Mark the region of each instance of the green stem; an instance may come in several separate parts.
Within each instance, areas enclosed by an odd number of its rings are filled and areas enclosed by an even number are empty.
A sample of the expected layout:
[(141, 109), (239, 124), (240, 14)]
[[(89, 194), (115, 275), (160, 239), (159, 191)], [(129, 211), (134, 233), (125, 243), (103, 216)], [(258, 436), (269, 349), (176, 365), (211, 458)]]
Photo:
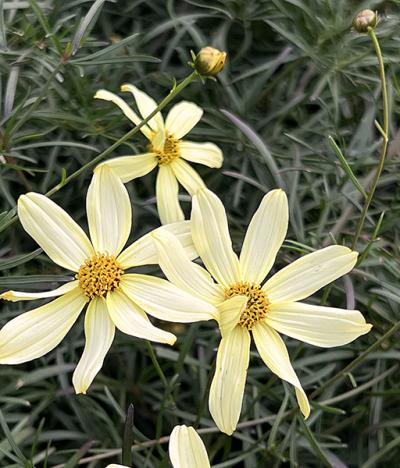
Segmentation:
[(383, 58), (378, 39), (373, 28), (369, 27), (368, 29), (368, 33), (373, 43), (378, 60), (379, 63), (380, 77), (382, 87), (383, 109), (383, 114), (384, 124), (381, 132), (383, 137), (383, 143), (379, 158), (379, 162), (366, 200), (357, 226), (355, 235), (352, 244), (352, 250), (356, 247), (357, 242), (362, 231), (370, 204), (372, 200), (382, 172), (384, 165), (387, 152), (389, 135), (389, 112), (387, 88)]

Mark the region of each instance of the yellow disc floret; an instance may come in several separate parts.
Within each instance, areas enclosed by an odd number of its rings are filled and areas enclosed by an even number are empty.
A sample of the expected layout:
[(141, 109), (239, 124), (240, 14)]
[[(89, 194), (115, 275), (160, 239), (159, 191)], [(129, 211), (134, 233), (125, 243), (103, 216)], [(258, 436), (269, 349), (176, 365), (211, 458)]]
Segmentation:
[(109, 292), (119, 288), (121, 278), (124, 272), (121, 266), (117, 261), (115, 257), (105, 254), (99, 254), (99, 253), (86, 260), (77, 273), (76, 278), (79, 282), (79, 286), (83, 289), (85, 295), (91, 299), (98, 297), (103, 297)]
[(175, 159), (180, 157), (180, 140), (176, 139), (171, 136), (167, 136), (165, 140), (163, 150), (155, 150), (151, 147), (152, 152), (156, 153), (159, 165), (167, 165), (171, 163)]
[(255, 324), (262, 320), (266, 317), (270, 303), (266, 294), (259, 285), (246, 282), (238, 282), (225, 290), (225, 300), (235, 296), (242, 295), (249, 297), (246, 308), (242, 313), (238, 324), (242, 327), (251, 330)]

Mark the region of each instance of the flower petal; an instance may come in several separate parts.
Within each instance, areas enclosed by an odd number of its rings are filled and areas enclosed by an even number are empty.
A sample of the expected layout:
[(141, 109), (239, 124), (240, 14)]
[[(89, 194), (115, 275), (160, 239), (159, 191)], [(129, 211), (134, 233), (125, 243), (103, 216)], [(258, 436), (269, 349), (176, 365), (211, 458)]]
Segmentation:
[(225, 287), (227, 287), (241, 280), (238, 259), (232, 248), (227, 219), (224, 207), (218, 197), (208, 189), (199, 191), (193, 198), (191, 219), (192, 225), (192, 235), (195, 246), (206, 267), (216, 280)]
[(248, 227), (246, 235), (244, 240), (240, 257), (240, 265), (243, 279), (247, 281), (259, 284), (263, 281), (273, 265), (276, 255), (282, 244), (286, 235), (288, 226), (288, 204), (286, 195), (283, 190), (278, 189), (271, 191), (263, 198)]
[(47, 197), (37, 193), (31, 192), (27, 194), (20, 196), (18, 202), (18, 214), (22, 225), (25, 230), (40, 246), (53, 261), (59, 265), (69, 270), (77, 271), (87, 258), (91, 257), (94, 253), (93, 247), (85, 233), (65, 211)]
[(97, 374), (103, 365), (104, 359), (110, 348), (114, 338), (115, 331), (115, 327), (109, 315), (105, 299), (103, 298), (94, 298), (89, 304), (85, 317), (85, 345), (83, 353), (73, 374), (73, 385), (77, 394), (81, 393), (85, 394)]
[(180, 141), (180, 153), (181, 157), (188, 161), (205, 165), (212, 168), (219, 168), (222, 166), (223, 158), (223, 154), (221, 150), (218, 146), (210, 142), (200, 143), (184, 140)]
[(226, 337), (235, 327), (239, 322), (241, 314), (245, 310), (248, 300), (248, 296), (235, 296), (226, 300), (218, 306), (219, 315), (219, 319), (218, 321), (221, 333), (222, 338)]
[(292, 384), (295, 388), (297, 399), (301, 410), (306, 419), (310, 413), (310, 406), (306, 395), (292, 366), (289, 357), (286, 346), (279, 334), (264, 322), (260, 322), (253, 327), (252, 331), (257, 349), (262, 359), (269, 369), (280, 378)]
[(166, 230), (157, 230), (152, 234), (158, 251), (159, 257), (159, 264), (168, 280), (180, 288), (195, 296), (207, 302), (214, 304), (220, 303), (224, 298), (224, 294), (222, 288), (214, 282), (212, 278), (206, 270), (200, 266), (190, 261), (182, 245), (177, 238)]
[(305, 304), (298, 302), (289, 303), (272, 304), (265, 319), (268, 324), (277, 331), (291, 337), (316, 346), (325, 347), (331, 347), (344, 345), (369, 332), (373, 325), (367, 323), (361, 313), (356, 310), (349, 310)]
[(149, 314), (162, 320), (174, 322), (187, 323), (213, 319), (217, 319), (217, 309), (212, 305), (180, 289), (166, 280), (148, 275), (134, 274), (127, 274), (122, 277), (121, 286), (125, 294)]
[(60, 296), (69, 292), (73, 290), (78, 287), (79, 283), (78, 281), (70, 281), (53, 290), (35, 293), (36, 292), (26, 292), (10, 290), (0, 294), (0, 299), (2, 299), (14, 302), (20, 301), (31, 300), (54, 297)]
[(133, 156), (123, 156), (110, 159), (98, 165), (96, 170), (104, 165), (106, 165), (112, 169), (124, 184), (132, 180), (143, 176), (149, 173), (157, 166), (158, 162), (155, 153), (145, 153)]
[(88, 190), (86, 203), (87, 207), (87, 213), (90, 235), (96, 252), (105, 253), (116, 256), (120, 253), (130, 235), (132, 212), (129, 196), (127, 190), (122, 182), (109, 166), (103, 165), (95, 170), (93, 177)]
[[(95, 99), (99, 99), (108, 101), (112, 102), (117, 105), (126, 117), (137, 126), (142, 120), (131, 108), (124, 100), (115, 94), (106, 90), (100, 89), (102, 90), (97, 91), (94, 97)], [(143, 125), (140, 129), (143, 134), (150, 140), (152, 136), (152, 131), (147, 125)]]
[(158, 253), (154, 241), (153, 235), (164, 230), (176, 236), (183, 247), (187, 256), (191, 259), (198, 257), (198, 255), (193, 243), (191, 232), (190, 221), (179, 221), (179, 222), (167, 224), (156, 229), (143, 236), (132, 244), (119, 255), (118, 261), (124, 269), (127, 269), (136, 266), (158, 264)]
[[(121, 86), (121, 92), (130, 92), (132, 93), (138, 107), (140, 113), (143, 119), (147, 118), (157, 107), (157, 103), (149, 96), (145, 93), (141, 91), (132, 84), (125, 84)], [(148, 121), (147, 125), (155, 132), (157, 132), (164, 129), (164, 121), (162, 116), (160, 112), (157, 112), (153, 118)]]
[(17, 364), (32, 360), (44, 355), (56, 347), (62, 340), (75, 322), (87, 301), (80, 288), (77, 288), (72, 291), (60, 297), (45, 305), (22, 314), (8, 322), (0, 331), (0, 364)]
[(147, 316), (141, 308), (124, 294), (123, 287), (121, 290), (117, 290), (107, 295), (107, 305), (110, 316), (116, 327), (122, 332), (132, 336), (157, 342), (173, 345), (176, 341), (176, 337), (170, 333), (155, 327), (150, 321)]
[(184, 215), (179, 203), (178, 194), (179, 190), (178, 183), (174, 174), (174, 173), (169, 165), (165, 165), (159, 167), (156, 183), (156, 187), (157, 207), (161, 223), (166, 224), (184, 220)]
[(189, 194), (193, 196), (197, 191), (206, 187), (203, 181), (196, 171), (190, 166), (187, 162), (180, 158), (178, 158), (171, 163), (170, 166), (179, 182), (185, 189)]
[(199, 121), (203, 115), (203, 111), (200, 107), (193, 103), (185, 101), (182, 101), (172, 107), (167, 116), (165, 126), (166, 132), (176, 139), (180, 139), (188, 133)]
[(230, 436), (235, 430), (240, 416), (249, 362), (250, 352), (250, 335), (247, 330), (237, 325), (226, 337), (222, 339), (218, 349), (215, 374), (211, 385), (209, 397), (209, 409), (214, 421), (220, 430)]
[(265, 283), (263, 289), (268, 295), (271, 303), (284, 302), (292, 302), (304, 299), (326, 285), (347, 273), (353, 268), (357, 260), (358, 253), (353, 251), (343, 246), (333, 245), (306, 255), (295, 261), (281, 270)]
[(201, 439), (193, 427), (183, 426), (175, 426), (170, 436), (169, 445), (169, 455), (173, 468), (209, 468), (210, 466), (206, 449)]

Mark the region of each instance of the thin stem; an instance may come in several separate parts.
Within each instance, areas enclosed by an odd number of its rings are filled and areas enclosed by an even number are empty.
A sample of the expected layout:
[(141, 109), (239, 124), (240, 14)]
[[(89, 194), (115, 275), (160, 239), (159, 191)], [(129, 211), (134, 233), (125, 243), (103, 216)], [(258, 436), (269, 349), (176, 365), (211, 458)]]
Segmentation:
[(373, 28), (369, 27), (368, 29), (368, 33), (373, 43), (378, 60), (379, 63), (380, 77), (382, 89), (383, 107), (383, 114), (384, 124), (381, 133), (383, 137), (383, 143), (377, 168), (366, 200), (357, 226), (355, 235), (352, 244), (352, 249), (354, 249), (356, 245), (363, 228), (370, 204), (372, 200), (382, 172), (384, 165), (387, 152), (389, 135), (389, 115), (388, 96), (383, 57), (377, 37)]

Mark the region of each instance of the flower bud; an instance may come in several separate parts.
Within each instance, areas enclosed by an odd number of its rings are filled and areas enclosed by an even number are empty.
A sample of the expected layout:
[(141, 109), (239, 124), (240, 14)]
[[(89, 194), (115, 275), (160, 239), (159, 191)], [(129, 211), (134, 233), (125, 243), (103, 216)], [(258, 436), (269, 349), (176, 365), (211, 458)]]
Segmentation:
[(355, 30), (360, 33), (364, 33), (368, 32), (368, 27), (375, 28), (377, 21), (377, 17), (376, 13), (371, 10), (367, 9), (358, 13), (354, 18), (352, 23)]
[(214, 76), (218, 74), (224, 67), (226, 58), (226, 53), (212, 47), (205, 47), (200, 50), (195, 59), (194, 65), (196, 70), (200, 75), (207, 76)]

